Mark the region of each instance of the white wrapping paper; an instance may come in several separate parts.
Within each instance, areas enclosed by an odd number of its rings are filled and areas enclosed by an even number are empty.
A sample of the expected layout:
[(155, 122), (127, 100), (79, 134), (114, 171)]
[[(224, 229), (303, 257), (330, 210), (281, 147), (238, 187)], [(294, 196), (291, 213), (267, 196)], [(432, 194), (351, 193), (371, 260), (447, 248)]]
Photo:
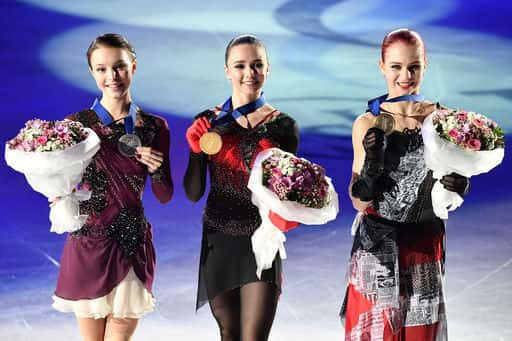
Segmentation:
[(263, 270), (271, 268), (272, 263), (278, 251), (282, 259), (286, 259), (286, 251), (284, 245), (286, 238), (283, 232), (273, 225), (268, 217), (269, 209), (276, 213), (288, 221), (293, 221), (308, 225), (321, 225), (335, 219), (339, 211), (338, 196), (330, 178), (326, 177), (329, 187), (329, 194), (330, 200), (328, 205), (321, 209), (305, 207), (297, 202), (287, 201), (282, 201), (269, 189), (264, 186), (262, 181), (263, 175), (262, 166), (262, 162), (273, 154), (273, 151), (276, 150), (283, 154), (291, 154), (283, 151), (277, 148), (270, 148), (259, 153), (256, 158), (254, 164), (248, 183), (248, 187), (252, 192), (252, 201), (254, 205), (258, 207), (262, 222), (260, 226), (254, 233), (251, 239), (257, 266), (257, 275), (259, 279)]
[(100, 140), (94, 131), (88, 128), (84, 128), (88, 133), (88, 137), (83, 141), (64, 150), (48, 152), (28, 152), (9, 149), (6, 145), (5, 152), (5, 160), (10, 167), (24, 174), (28, 182), (33, 189), (50, 199), (60, 197), (61, 199), (51, 206), (49, 217), (51, 222), (51, 232), (62, 233), (75, 231), (81, 228), (87, 217), (79, 214), (79, 201), (90, 199), (90, 192), (82, 190), (73, 192), (77, 185), (81, 180), (84, 171), (100, 147)]
[[(504, 149), (500, 148), (490, 151), (472, 151), (464, 149), (449, 141), (442, 139), (437, 133), (433, 124), (433, 118), (437, 111), (435, 111), (425, 118), (422, 127), (422, 133), (424, 144), (424, 156), (427, 167), (433, 170), (433, 177), (439, 180), (444, 176), (453, 172), (468, 177), (488, 172), (502, 162), (504, 155)], [(446, 190), (440, 182), (436, 181), (432, 190), (432, 201), (434, 212), (440, 219), (448, 219), (448, 211), (453, 211), (463, 203), (463, 199), (456, 193)]]

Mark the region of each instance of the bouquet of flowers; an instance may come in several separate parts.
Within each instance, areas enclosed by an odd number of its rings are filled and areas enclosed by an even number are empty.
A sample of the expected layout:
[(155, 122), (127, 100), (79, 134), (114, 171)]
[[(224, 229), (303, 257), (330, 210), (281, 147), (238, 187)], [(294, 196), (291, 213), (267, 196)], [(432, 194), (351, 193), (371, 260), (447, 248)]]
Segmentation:
[(25, 127), (21, 129), (18, 135), (6, 143), (5, 158), (8, 165), (14, 169), (24, 174), (28, 182), (33, 189), (49, 198), (61, 197), (50, 209), (51, 232), (59, 233), (75, 231), (81, 228), (87, 217), (79, 214), (78, 200), (89, 200), (91, 192), (83, 190), (75, 191), (76, 186), (80, 181), (86, 168), (100, 147), (100, 140), (93, 130), (84, 127), (81, 123), (69, 120), (59, 121), (46, 121), (39, 119), (34, 119), (26, 122)]
[[(424, 156), (427, 167), (433, 170), (433, 178), (440, 179), (445, 175), (454, 172), (467, 177), (488, 172), (502, 162), (504, 155), (504, 132), (494, 121), (479, 113), (456, 110), (440, 109), (426, 117), (422, 127), (422, 134), (424, 142)], [(448, 219), (448, 211), (453, 211), (462, 204), (463, 200), (458, 194), (445, 190), (438, 180), (434, 185), (432, 192), (432, 202), (435, 214), (442, 219)]]
[(274, 224), (276, 215), (282, 220), (310, 225), (317, 225), (324, 224), (336, 218), (339, 210), (337, 194), (329, 177), (325, 176), (325, 170), (320, 166), (276, 148), (271, 148), (258, 153), (249, 180), (248, 187), (252, 192), (252, 202), (258, 207), (262, 222), (260, 226), (254, 233), (251, 239), (257, 265), (257, 274), (259, 278), (263, 270), (270, 268), (278, 251), (282, 259), (286, 259), (286, 252), (284, 246), (286, 239), (282, 230)]

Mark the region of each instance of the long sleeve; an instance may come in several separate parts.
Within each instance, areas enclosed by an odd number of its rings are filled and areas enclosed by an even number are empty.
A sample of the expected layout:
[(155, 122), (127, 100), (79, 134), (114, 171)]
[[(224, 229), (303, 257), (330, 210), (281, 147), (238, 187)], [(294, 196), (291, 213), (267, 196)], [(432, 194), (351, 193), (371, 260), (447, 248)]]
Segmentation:
[(290, 118), (289, 122), (286, 122), (283, 128), (284, 133), (280, 139), (279, 143), (282, 150), (295, 154), (298, 150), (299, 138), (299, 129), (296, 121)]
[(161, 203), (165, 203), (171, 200), (173, 195), (174, 189), (170, 166), (170, 160), (169, 156), (170, 150), (170, 137), (169, 128), (166, 120), (162, 118), (160, 122), (161, 125), (158, 130), (153, 144), (153, 148), (163, 153), (164, 155), (164, 159), (162, 164), (154, 173), (150, 174), (152, 190), (155, 196)]
[(196, 202), (201, 199), (205, 191), (206, 181), (206, 177), (207, 155), (203, 153), (194, 153), (191, 151), (189, 156), (189, 160), (186, 172), (184, 177), (183, 184), (187, 198), (192, 201)]

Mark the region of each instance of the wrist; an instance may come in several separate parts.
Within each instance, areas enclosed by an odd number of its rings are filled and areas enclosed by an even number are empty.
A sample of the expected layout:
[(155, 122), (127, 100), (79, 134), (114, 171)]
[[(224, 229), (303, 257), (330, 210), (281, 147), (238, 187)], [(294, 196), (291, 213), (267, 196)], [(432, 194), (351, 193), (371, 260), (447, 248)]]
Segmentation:
[(361, 175), (363, 177), (373, 178), (377, 178), (383, 174), (384, 172), (384, 164), (383, 162), (379, 160), (370, 159), (366, 158), (362, 168)]

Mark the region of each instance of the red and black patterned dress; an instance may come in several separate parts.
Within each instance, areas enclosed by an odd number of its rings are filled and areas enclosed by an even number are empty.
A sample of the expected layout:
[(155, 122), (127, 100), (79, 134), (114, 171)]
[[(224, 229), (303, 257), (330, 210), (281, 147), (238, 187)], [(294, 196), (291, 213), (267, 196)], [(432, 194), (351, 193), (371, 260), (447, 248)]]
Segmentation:
[[(256, 274), (256, 264), (251, 243), (251, 234), (262, 224), (257, 207), (252, 204), (250, 191), (247, 187), (250, 172), (257, 154), (263, 150), (273, 147), (278, 147), (286, 151), (295, 153), (298, 145), (298, 129), (294, 120), (289, 116), (276, 110), (270, 114), (262, 123), (248, 130), (235, 122), (220, 128), (215, 128), (222, 136), (223, 146), (219, 153), (209, 156), (203, 153), (191, 153), (184, 184), (188, 197), (195, 202), (204, 194), (207, 165), (210, 173), (210, 189), (203, 215), (203, 232), (199, 271), (199, 279), (196, 308), (199, 309), (205, 303), (224, 291), (241, 287), (248, 283), (258, 281)], [(276, 286), (281, 291), (281, 260), (277, 254), (271, 269), (264, 270), (260, 279)], [(217, 108), (200, 113), (196, 118), (203, 115), (213, 117), (219, 112)]]
[(432, 174), (426, 167), (423, 156), (423, 142), (420, 128), (413, 130), (395, 131), (387, 137), (387, 145), (385, 153), (385, 172), (378, 180), (379, 193), (364, 216), (355, 235), (347, 274), (348, 284), (345, 299), (340, 313), (345, 324), (345, 340), (419, 340), (426, 341), (447, 339), (444, 290), (444, 263), (445, 229), (444, 222), (433, 214), (431, 199), (431, 192), (434, 181)]
[(136, 118), (135, 133), (141, 140), (143, 146), (149, 146), (164, 153), (164, 160), (160, 168), (153, 174), (148, 173), (147, 166), (133, 158), (123, 156), (118, 149), (118, 140), (125, 132), (124, 123), (118, 121), (105, 126), (93, 110), (86, 110), (66, 117), (79, 122), (95, 131), (101, 141), (101, 147), (84, 173), (81, 186), (92, 191), (91, 199), (80, 203), (80, 213), (89, 215), (85, 224), (79, 231), (68, 234), (64, 247), (55, 295), (59, 298), (70, 301), (95, 299), (109, 294), (127, 275), (131, 268), (147, 291), (151, 294), (155, 265), (155, 253), (152, 240), (152, 228), (145, 216), (141, 199), (148, 175), (150, 175), (152, 191), (160, 202), (164, 203), (170, 200), (173, 194), (173, 187), (169, 162), (169, 129), (165, 119), (138, 110)]

